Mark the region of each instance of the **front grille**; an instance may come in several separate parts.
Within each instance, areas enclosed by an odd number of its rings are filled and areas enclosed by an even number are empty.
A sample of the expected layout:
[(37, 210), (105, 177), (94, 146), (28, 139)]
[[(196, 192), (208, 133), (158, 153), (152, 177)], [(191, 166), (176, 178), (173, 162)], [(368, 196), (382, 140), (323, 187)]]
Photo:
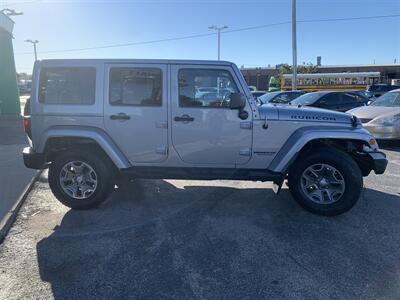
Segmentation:
[(373, 119), (371, 118), (360, 118), (361, 122), (363, 123), (367, 123), (371, 121)]

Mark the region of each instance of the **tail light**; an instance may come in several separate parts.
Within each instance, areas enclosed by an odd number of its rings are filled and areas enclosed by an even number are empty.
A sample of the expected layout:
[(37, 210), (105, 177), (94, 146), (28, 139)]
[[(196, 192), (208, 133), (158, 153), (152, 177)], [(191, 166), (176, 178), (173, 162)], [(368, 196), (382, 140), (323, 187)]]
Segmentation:
[(30, 116), (23, 116), (23, 125), (25, 133), (27, 134), (30, 139), (31, 139), (31, 121)]

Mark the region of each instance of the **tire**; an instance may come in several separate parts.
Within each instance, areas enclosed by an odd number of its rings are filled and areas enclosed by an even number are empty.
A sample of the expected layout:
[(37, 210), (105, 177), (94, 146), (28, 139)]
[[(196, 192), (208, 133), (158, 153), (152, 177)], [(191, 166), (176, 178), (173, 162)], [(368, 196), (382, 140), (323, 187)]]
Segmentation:
[[(290, 169), (288, 176), (289, 189), (291, 194), (300, 206), (312, 213), (327, 216), (335, 216), (345, 213), (353, 207), (360, 197), (363, 186), (363, 180), (361, 170), (353, 158), (346, 153), (339, 150), (328, 148), (319, 148), (316, 153), (309, 153), (298, 158), (294, 164)], [(314, 180), (315, 171), (322, 175)], [(333, 191), (332, 194), (327, 191)], [(319, 198), (318, 194), (323, 196)]]
[[(63, 204), (71, 208), (81, 210), (94, 208), (106, 200), (114, 186), (113, 176), (114, 172), (111, 170), (109, 165), (103, 155), (97, 151), (93, 153), (86, 150), (82, 151), (73, 150), (59, 155), (54, 158), (49, 168), (48, 179), (50, 188), (55, 197)], [(83, 168), (87, 174), (83, 176), (84, 178), (88, 177), (90, 182), (89, 190), (83, 195), (82, 188), (76, 193), (76, 197), (72, 196), (70, 190), (67, 191), (62, 185), (66, 186), (69, 181), (60, 179), (65, 175), (65, 166), (69, 165), (74, 161), (73, 166), (81, 167), (84, 166)], [(81, 180), (80, 184), (87, 186), (86, 179)], [(79, 163), (80, 162), (81, 162), (87, 165), (85, 166)], [(68, 178), (66, 175), (64, 178)], [(75, 198), (80, 197), (80, 199)]]

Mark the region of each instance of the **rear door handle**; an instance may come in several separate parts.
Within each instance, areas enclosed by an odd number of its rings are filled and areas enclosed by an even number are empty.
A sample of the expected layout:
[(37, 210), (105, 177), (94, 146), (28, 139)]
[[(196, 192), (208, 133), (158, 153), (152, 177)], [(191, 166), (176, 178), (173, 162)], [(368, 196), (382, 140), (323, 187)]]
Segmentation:
[(176, 116), (174, 117), (174, 121), (179, 122), (187, 123), (189, 122), (193, 122), (194, 120), (194, 118), (186, 114), (185, 114), (181, 116)]
[(112, 115), (111, 114), (110, 119), (113, 120), (129, 120), (130, 118), (130, 116), (124, 113), (118, 113), (120, 114)]

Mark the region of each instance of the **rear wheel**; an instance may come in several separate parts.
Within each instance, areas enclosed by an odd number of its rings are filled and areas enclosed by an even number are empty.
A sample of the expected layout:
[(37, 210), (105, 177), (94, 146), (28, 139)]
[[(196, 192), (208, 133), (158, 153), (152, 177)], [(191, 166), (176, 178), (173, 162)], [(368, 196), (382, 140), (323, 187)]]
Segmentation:
[(290, 170), (288, 179), (289, 183), (289, 189), (292, 195), (301, 206), (310, 212), (321, 215), (332, 216), (341, 214), (352, 208), (359, 199), (363, 185), (362, 174), (360, 169), (356, 162), (347, 154), (339, 150), (327, 148), (320, 148), (317, 153), (306, 155), (297, 160)]
[(95, 207), (107, 199), (114, 185), (112, 176), (113, 172), (109, 168), (101, 154), (98, 155), (85, 152), (68, 152), (60, 155), (54, 158), (49, 169), (49, 184), (52, 191), (56, 198), (62, 203), (70, 208), (79, 209), (87, 209)]

